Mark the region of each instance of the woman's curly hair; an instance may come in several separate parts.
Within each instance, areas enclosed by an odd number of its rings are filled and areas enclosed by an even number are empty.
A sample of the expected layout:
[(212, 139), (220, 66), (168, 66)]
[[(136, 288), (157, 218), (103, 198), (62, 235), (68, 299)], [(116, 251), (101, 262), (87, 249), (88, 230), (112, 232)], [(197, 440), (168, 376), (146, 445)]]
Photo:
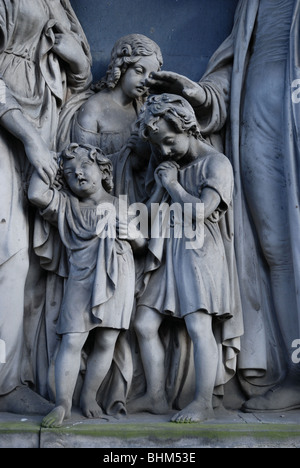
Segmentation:
[(149, 56), (155, 54), (158, 60), (160, 69), (163, 63), (162, 53), (159, 46), (151, 39), (141, 34), (131, 34), (120, 38), (115, 44), (111, 53), (111, 60), (105, 77), (93, 86), (93, 90), (96, 92), (106, 89), (111, 89), (115, 88), (120, 79), (131, 65), (135, 64), (142, 56)]

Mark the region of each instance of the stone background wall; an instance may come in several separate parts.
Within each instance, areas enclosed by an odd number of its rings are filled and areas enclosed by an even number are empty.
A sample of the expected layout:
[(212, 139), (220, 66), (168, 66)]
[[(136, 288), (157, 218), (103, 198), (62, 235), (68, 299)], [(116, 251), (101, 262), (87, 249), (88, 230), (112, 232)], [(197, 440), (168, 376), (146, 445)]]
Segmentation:
[(71, 0), (72, 5), (83, 27), (90, 44), (93, 58), (93, 69), (94, 79), (98, 80), (105, 74), (110, 58), (110, 52), (116, 40), (129, 33), (140, 33), (149, 37), (158, 43), (163, 53), (165, 70), (171, 70), (185, 75), (194, 80), (199, 80), (205, 70), (209, 58), (231, 31), (237, 0)]

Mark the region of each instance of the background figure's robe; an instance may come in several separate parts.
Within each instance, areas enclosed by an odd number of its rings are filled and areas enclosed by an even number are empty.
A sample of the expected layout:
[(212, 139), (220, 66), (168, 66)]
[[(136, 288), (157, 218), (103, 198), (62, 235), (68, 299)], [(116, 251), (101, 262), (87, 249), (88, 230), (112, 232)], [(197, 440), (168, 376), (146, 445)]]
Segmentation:
[[(45, 300), (44, 276), (40, 271), (39, 263), (32, 255), (28, 258), (29, 240), (33, 223), (30, 213), (26, 193), (27, 183), (32, 170), (21, 143), (0, 127), (1, 168), (0, 175), (1, 218), (0, 233), (0, 268), (1, 272), (0, 301), (0, 338), (6, 342), (7, 362), (0, 365), (0, 395), (7, 393), (25, 381), (31, 382), (35, 386), (39, 367), (39, 378), (44, 391), (45, 387), (47, 364), (47, 339), (43, 336), (40, 350), (38, 343), (43, 322), (45, 318), (43, 305)], [(88, 43), (68, 0), (49, 2), (42, 0), (0, 0), (0, 64), (1, 76), (11, 98), (5, 101), (2, 94), (0, 105), (0, 115), (14, 108), (20, 109), (37, 130), (51, 149), (55, 149), (56, 134), (60, 109), (72, 94), (89, 86), (91, 79), (90, 66), (82, 76), (71, 74), (69, 67), (51, 51), (54, 44), (57, 23), (62, 24), (66, 30), (70, 31), (81, 45), (86, 57), (90, 60)], [(25, 300), (18, 280), (22, 275), (26, 277), (27, 271), (13, 264), (10, 268), (10, 262), (17, 258), (20, 252), (26, 252), (27, 257), (23, 262), (24, 266), (30, 259), (31, 265), (31, 275), (27, 279)], [(16, 291), (12, 293), (10, 288), (5, 284), (6, 270), (14, 267)], [(7, 293), (11, 295), (6, 306)], [(24, 305), (26, 310), (24, 319)], [(19, 303), (15, 304), (18, 297)]]
[[(257, 0), (241, 0), (238, 5), (232, 32), (211, 58), (206, 72), (200, 82), (204, 87), (207, 95), (206, 111), (199, 114), (202, 132), (206, 134), (215, 133), (214, 138), (219, 138), (219, 143), (225, 135), (225, 145), (224, 152), (230, 159), (234, 168), (235, 184), (234, 201), (236, 252), (239, 280), (241, 288), (245, 333), (242, 339), (242, 346), (238, 364), (240, 380), (246, 393), (250, 396), (256, 392), (262, 393), (261, 387), (273, 386), (284, 375), (285, 357), (282, 349), (280, 332), (275, 318), (270, 281), (270, 274), (258, 242), (258, 235), (255, 229), (244, 190), (242, 169), (248, 151), (242, 144), (246, 135), (243, 119), (243, 111), (247, 116), (247, 104), (244, 100), (246, 82), (249, 88), (252, 83), (246, 81), (256, 36), (257, 19), (261, 3)], [(281, 176), (286, 182), (286, 205), (284, 209), (288, 214), (287, 237), (290, 235), (294, 276), (291, 281), (296, 288), (299, 283), (300, 267), (299, 237), (300, 227), (299, 202), (299, 106), (292, 101), (292, 82), (299, 77), (299, 38), (300, 2), (296, 0), (281, 1), (281, 7), (291, 11), (290, 31), (287, 39), (285, 63), (280, 59), (285, 71), (281, 94), (272, 93), (270, 88), (268, 99), (275, 99), (282, 107), (282, 118), (273, 114), (268, 116), (269, 123), (280, 129), (273, 134), (274, 148), (278, 145), (278, 135), (283, 135), (281, 146)], [(285, 310), (285, 320), (291, 320), (295, 328), (295, 333), (299, 335), (299, 324), (300, 308), (298, 303), (298, 310)], [(273, 34), (280, 34), (279, 27), (274, 27)], [(269, 158), (275, 157), (276, 153), (275, 148)], [(249, 151), (249, 157), (253, 158), (257, 156)], [(256, 171), (262, 171), (263, 167), (258, 166)], [(262, 98), (260, 106), (265, 106)], [(300, 302), (298, 296), (294, 300)], [(257, 114), (256, 119), (262, 118)], [(284, 343), (287, 347), (292, 344)]]

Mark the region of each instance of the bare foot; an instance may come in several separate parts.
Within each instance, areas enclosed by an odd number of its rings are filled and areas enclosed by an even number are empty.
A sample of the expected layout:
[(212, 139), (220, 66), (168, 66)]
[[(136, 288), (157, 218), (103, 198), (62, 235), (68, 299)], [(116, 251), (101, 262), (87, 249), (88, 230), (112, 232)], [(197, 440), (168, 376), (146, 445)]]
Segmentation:
[(103, 415), (102, 409), (100, 407), (96, 401), (94, 400), (87, 402), (83, 401), (83, 399), (81, 399), (81, 407), (83, 415), (88, 418), (96, 418), (100, 419)]
[(58, 406), (46, 416), (45, 417), (42, 422), (42, 427), (47, 428), (54, 428), (61, 427), (62, 424), (65, 418), (66, 420), (68, 416), (66, 414), (65, 408), (62, 406)]
[(202, 422), (209, 419), (214, 419), (214, 412), (212, 408), (205, 404), (201, 403), (197, 401), (193, 401), (193, 402), (181, 411), (174, 416), (171, 420), (171, 422), (182, 423), (193, 423)]
[(169, 406), (165, 397), (159, 398), (154, 398), (146, 393), (145, 395), (132, 401), (127, 404), (128, 413), (132, 413), (147, 412), (154, 414), (167, 414), (169, 411)]

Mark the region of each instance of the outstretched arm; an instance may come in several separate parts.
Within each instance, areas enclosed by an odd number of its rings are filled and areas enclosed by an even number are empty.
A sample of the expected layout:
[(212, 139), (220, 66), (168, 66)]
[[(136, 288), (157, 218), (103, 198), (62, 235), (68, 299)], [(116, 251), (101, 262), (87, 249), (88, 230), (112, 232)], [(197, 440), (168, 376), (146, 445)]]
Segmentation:
[(160, 72), (151, 72), (150, 77), (146, 80), (146, 84), (150, 89), (150, 93), (161, 93), (163, 92), (181, 95), (194, 107), (204, 106), (207, 97), (205, 91), (200, 84), (195, 82), (184, 76), (173, 72), (165, 71)]
[(184, 76), (173, 72), (166, 71), (151, 73), (146, 82), (151, 94), (171, 93), (181, 95), (190, 103), (194, 110), (202, 130), (202, 134), (208, 135), (220, 131), (223, 127), (227, 118), (227, 110), (229, 99), (231, 81), (232, 61), (229, 57), (228, 63), (222, 64), (212, 73), (204, 76), (199, 83), (195, 82)]

